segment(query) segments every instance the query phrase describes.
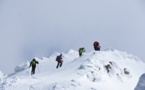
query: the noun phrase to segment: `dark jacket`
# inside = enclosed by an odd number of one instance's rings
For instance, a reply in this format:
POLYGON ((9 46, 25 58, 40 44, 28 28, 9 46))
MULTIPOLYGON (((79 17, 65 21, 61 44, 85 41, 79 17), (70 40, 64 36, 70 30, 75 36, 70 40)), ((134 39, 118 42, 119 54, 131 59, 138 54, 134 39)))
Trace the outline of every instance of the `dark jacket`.
POLYGON ((62 55, 60 55, 56 57, 56 61, 61 62, 62 62, 62 55))
POLYGON ((29 67, 33 66, 31 67, 35 67, 37 66, 35 65, 40 63, 34 59, 31 61, 31 62, 29 67))

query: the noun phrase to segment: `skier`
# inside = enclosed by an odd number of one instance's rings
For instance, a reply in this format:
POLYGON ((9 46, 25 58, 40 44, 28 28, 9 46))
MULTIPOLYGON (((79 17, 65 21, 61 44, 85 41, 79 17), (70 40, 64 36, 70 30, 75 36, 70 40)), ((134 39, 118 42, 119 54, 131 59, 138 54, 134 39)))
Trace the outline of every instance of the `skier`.
POLYGON ((96 51, 100 51, 100 47, 101 48, 99 44, 99 42, 95 41, 93 45, 94 47, 95 52, 96 51))
POLYGON ((29 69, 32 65, 31 75, 35 74, 36 63, 37 64, 39 64, 39 62, 34 59, 33 58, 30 64, 29 69))
POLYGON ((80 48, 79 49, 78 51, 79 53, 80 58, 85 51, 84 47, 80 48))
POLYGON ((57 69, 60 65, 61 68, 63 60, 62 59, 62 54, 61 54, 57 56, 56 59, 56 60, 58 63, 56 67, 57 69))

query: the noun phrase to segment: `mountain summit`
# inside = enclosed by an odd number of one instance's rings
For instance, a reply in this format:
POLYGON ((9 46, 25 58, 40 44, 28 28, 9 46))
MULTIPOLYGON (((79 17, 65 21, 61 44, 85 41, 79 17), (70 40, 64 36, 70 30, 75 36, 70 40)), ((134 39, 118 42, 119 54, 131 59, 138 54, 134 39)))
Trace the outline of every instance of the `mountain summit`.
POLYGON ((15 71, 16 72, 12 74, 7 76, 3 76, 0 81, 0 90, 134 90, 134 89, 137 84, 139 77, 145 72, 144 67, 145 69, 145 63, 144 63, 137 57, 129 53, 116 50, 97 51, 93 51, 85 53, 80 57, 79 56, 78 51, 72 50, 70 50, 70 51, 66 53, 62 53, 63 57, 63 65, 57 69, 56 68, 57 63, 55 59, 56 59, 56 56, 60 54, 59 53, 55 53, 50 56, 51 57, 43 57, 42 59, 36 58, 39 63, 36 68, 36 74, 31 76, 30 72, 31 68, 27 68, 29 67, 29 62, 16 66, 15 71))

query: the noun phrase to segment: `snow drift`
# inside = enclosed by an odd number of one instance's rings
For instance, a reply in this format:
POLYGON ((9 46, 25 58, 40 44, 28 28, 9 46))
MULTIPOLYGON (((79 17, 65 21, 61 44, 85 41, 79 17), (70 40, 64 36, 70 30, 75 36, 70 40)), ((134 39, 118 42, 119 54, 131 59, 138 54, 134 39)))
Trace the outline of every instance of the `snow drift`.
POLYGON ((132 55, 132 54, 115 50, 97 51, 93 51, 85 53, 84 53, 82 57, 79 57, 78 52, 73 50, 68 51, 70 52, 64 53, 63 54, 63 62, 64 60, 62 67, 56 69, 56 65, 57 63, 55 60, 56 56, 60 54, 59 53, 55 53, 53 54, 49 57, 44 57, 41 59, 37 58, 40 64, 38 65, 37 66, 36 70, 36 74, 33 76, 30 75, 30 70, 28 67, 28 61, 26 64, 18 65, 15 70, 16 70, 16 73, 9 75, 6 77, 4 77, 0 85, 0 89, 3 90, 134 90, 134 89, 137 84, 139 77, 145 72, 144 67, 145 69, 145 64, 137 57, 132 55))

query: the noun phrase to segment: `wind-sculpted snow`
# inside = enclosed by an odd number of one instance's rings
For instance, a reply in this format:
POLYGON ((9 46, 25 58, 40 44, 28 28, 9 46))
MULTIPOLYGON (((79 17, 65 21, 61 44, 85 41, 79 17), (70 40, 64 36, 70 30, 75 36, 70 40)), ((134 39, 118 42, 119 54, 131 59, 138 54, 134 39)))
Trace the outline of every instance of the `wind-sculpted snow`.
POLYGON ((17 72, 27 69, 29 66, 29 62, 25 63, 24 63, 20 65, 16 66, 15 71, 16 72, 17 72))
POLYGON ((36 74, 33 76, 30 75, 31 68, 28 68, 28 61, 24 64, 19 65, 15 68, 17 68, 16 73, 9 75, 3 79, 0 85, 0 90, 133 90, 137 83, 139 76, 143 74, 144 72, 145 65, 140 59, 133 55, 126 52, 117 51, 117 50, 96 51, 88 52, 84 53, 82 57, 79 57, 78 52, 73 50, 71 50, 67 53, 62 53, 63 55, 63 66, 57 69, 56 68, 57 63, 55 59, 56 59, 57 54, 58 56, 60 54, 56 52, 49 57, 44 57, 41 59, 37 58, 40 64, 38 65, 37 66, 36 70, 36 74))

